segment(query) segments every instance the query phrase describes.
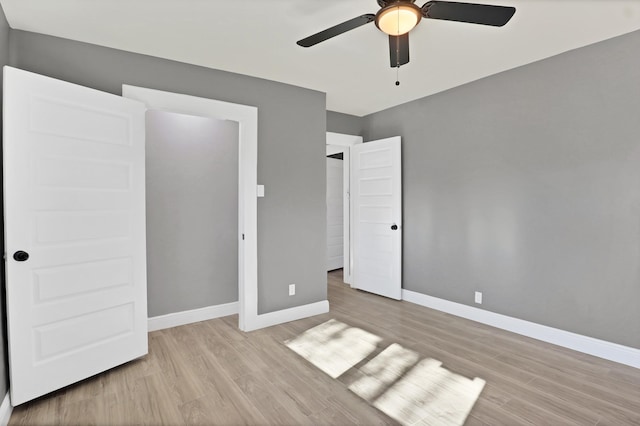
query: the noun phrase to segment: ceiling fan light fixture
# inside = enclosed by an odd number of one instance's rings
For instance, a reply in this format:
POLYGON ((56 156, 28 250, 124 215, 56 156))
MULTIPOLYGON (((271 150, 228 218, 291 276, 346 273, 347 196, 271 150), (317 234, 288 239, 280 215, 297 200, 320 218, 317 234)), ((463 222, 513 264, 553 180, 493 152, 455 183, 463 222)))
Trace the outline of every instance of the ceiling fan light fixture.
POLYGON ((412 30, 420 21, 422 17, 422 13, 419 7, 412 3, 399 2, 380 9, 376 15, 375 22, 377 27, 384 33, 394 36, 402 35, 412 30))

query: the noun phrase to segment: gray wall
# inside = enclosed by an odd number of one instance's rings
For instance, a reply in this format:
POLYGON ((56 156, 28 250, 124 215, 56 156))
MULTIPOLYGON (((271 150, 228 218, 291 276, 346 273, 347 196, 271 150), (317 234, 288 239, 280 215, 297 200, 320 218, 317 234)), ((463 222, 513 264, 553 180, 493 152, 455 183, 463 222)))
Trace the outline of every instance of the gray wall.
POLYGON ((146 114, 146 175, 148 312, 150 317, 197 308, 238 301, 238 122, 227 121, 153 110, 146 114))
POLYGON ((403 138, 404 245, 403 288, 473 306, 474 290, 483 291, 483 309, 634 347, 640 346, 640 34, 636 32, 480 80, 470 84, 364 117, 365 141, 401 134, 403 138))
POLYGON ((265 186, 266 197, 258 199, 258 312, 263 313, 319 301, 326 299, 325 160, 326 105, 323 93, 279 83, 186 64, 23 31, 11 30, 10 46, 12 66, 120 95, 122 83, 221 100, 258 107, 258 181, 265 186), (288 286, 291 282, 297 284, 296 296, 288 297, 288 286), (296 161, 282 161, 285 157, 296 161))
MULTIPOLYGON (((6 323, 5 300, 5 279, 4 262, 0 262, 0 307, 1 335, 2 337, 0 347, 0 398, 4 398, 8 387, 8 369, 6 323)), ((9 64, 9 37, 10 29, 3 10, 0 5, 0 67, 9 64)), ((0 235, 1 253, 4 253, 4 223, 0 228, 0 235)), ((2 177, 0 174, 0 195, 3 187, 1 183, 2 177)), ((0 117, 2 117, 2 102, 0 102, 0 117)), ((0 143, 2 136, 2 127, 0 122, 0 143)), ((2 150, 0 150, 0 164, 2 164, 2 150)), ((0 100, 2 97, 2 88, 0 84, 0 100)), ((4 213, 0 216, 0 221, 3 221, 4 213)), ((0 205, 0 209, 4 208, 0 205)))
POLYGON ((331 111, 327 111, 326 115, 327 125, 327 132, 339 133, 353 135, 362 135, 363 129, 363 118, 347 114, 331 111))

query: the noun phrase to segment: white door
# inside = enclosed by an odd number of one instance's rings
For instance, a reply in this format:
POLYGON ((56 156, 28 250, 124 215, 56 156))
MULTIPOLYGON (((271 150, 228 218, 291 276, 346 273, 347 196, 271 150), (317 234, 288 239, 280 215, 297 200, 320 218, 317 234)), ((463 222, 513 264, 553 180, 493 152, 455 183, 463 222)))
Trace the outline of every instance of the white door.
POLYGON ((353 278, 352 287, 395 299, 401 300, 402 227, 401 144, 400 136, 356 145, 351 148, 352 167, 351 172, 352 179, 351 192, 353 223, 353 278))
POLYGON ((145 254, 144 106, 139 102, 8 67, 4 67, 4 189, 6 269, 11 402, 17 405, 141 356, 147 353, 146 262, 145 254))
POLYGON ((344 234, 343 230, 344 226, 343 211, 343 160, 340 159, 327 157, 326 161, 327 165, 327 193, 326 197, 327 211, 327 270, 330 271, 344 267, 343 240, 344 234))

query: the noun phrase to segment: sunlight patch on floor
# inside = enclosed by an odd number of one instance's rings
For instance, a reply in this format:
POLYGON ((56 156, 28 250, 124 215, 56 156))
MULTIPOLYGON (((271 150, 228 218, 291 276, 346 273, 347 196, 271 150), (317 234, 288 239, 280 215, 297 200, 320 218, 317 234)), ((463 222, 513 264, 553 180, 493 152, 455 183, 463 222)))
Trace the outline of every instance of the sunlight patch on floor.
POLYGON ((333 378, 337 378, 363 360, 375 351, 378 343, 383 339, 375 335, 358 328, 350 326, 339 321, 333 319, 308 330, 296 337, 285 342, 288 347, 313 364, 321 370, 333 378))
POLYGON ((341 381, 346 382, 350 390, 390 417, 405 425, 438 425, 459 426, 463 425, 485 385, 485 381, 479 378, 470 379, 443 368, 441 362, 430 358, 421 359, 421 355, 396 343, 391 344, 363 365, 356 366, 373 353, 382 339, 375 335, 332 319, 303 333, 299 336, 286 342, 287 346, 333 378, 337 378, 352 369, 341 381))
POLYGON ((378 355, 362 367, 358 369, 355 375, 358 378, 349 385, 349 389, 367 401, 372 402, 381 395, 394 383, 407 373, 420 359, 420 355, 416 352, 404 348, 398 344, 393 343, 378 355))
POLYGON ((393 344, 379 355, 360 369, 364 376, 349 385, 349 389, 389 416, 404 425, 463 425, 485 385, 485 381, 478 378, 472 380, 452 372, 442 367, 442 362, 429 358, 419 361, 416 365, 412 360, 419 354, 403 348, 399 345, 393 344), (394 354, 400 354, 399 358, 392 358, 390 363, 385 365, 394 354), (374 364, 373 368, 368 364, 374 364))

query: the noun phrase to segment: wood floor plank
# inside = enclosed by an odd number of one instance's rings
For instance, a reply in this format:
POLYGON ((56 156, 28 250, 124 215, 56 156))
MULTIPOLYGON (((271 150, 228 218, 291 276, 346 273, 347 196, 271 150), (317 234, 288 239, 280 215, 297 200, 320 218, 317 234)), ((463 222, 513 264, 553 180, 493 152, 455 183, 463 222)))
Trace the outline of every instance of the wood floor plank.
POLYGON ((567 425, 580 426, 595 425, 597 421, 593 422, 582 422, 567 418, 567 417, 549 412, 535 402, 515 398, 500 408, 511 415, 517 417, 522 421, 524 421, 533 425, 567 425))
POLYGON ((481 397, 476 403, 470 416, 469 417, 472 425, 474 421, 479 421, 487 425, 498 425, 521 426, 530 426, 532 423, 524 419, 518 417, 512 413, 503 409, 500 405, 497 405, 492 402, 481 397))
POLYGON ((583 397, 589 397, 594 400, 600 402, 607 402, 612 399, 622 402, 629 410, 640 413, 640 386, 624 386, 620 383, 616 383, 616 387, 604 387, 599 383, 597 375, 584 375, 573 370, 569 375, 564 368, 560 369, 555 365, 548 363, 543 360, 537 360, 511 354, 505 354, 500 356, 496 359, 508 365, 520 368, 536 375, 534 381, 540 383, 541 377, 545 382, 556 383, 561 383, 563 387, 561 393, 565 393, 570 390, 578 392, 583 397))
POLYGON ((443 368, 468 378, 479 377, 487 382, 466 421, 469 426, 509 425, 640 425, 640 370, 610 362, 409 303, 391 300, 352 289, 343 283, 340 270, 328 274, 328 292, 331 308, 330 313, 247 333, 239 332, 237 315, 149 333, 149 355, 15 408, 9 425, 120 425, 143 424, 166 425, 186 424, 255 425, 285 424, 296 425, 395 425, 399 423, 370 405, 347 388, 357 377, 357 370, 393 343, 420 354, 421 359, 432 358, 442 362, 443 368), (336 380, 332 378, 286 346, 285 342, 332 318, 378 336, 376 349, 336 380))
POLYGON ((276 424, 312 424, 311 420, 305 414, 298 406, 295 401, 291 400, 287 395, 275 388, 263 377, 256 375, 246 375, 233 379, 245 395, 251 400, 253 405, 259 410, 261 414, 276 424))
POLYGON ((627 424, 640 425, 640 410, 629 404, 627 400, 618 399, 621 394, 613 395, 605 395, 600 397, 581 392, 559 382, 542 379, 536 379, 529 384, 531 388, 552 396, 562 402, 562 407, 572 406, 576 410, 581 410, 586 413, 592 413, 596 418, 614 420, 620 424, 627 424), (612 399, 618 401, 618 403, 611 403, 612 399))

